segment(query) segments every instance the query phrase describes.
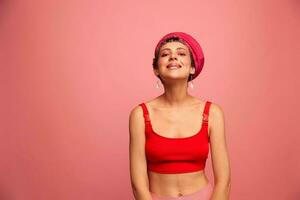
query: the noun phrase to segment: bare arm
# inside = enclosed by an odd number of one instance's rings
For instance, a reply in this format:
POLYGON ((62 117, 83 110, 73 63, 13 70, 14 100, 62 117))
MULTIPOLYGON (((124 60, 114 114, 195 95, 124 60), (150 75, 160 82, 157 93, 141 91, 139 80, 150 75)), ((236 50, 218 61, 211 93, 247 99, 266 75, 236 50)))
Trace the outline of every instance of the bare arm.
POLYGON ((210 117, 211 127, 210 134, 210 143, 211 149, 212 163, 214 175, 214 181, 215 185, 211 200, 229 200, 230 188, 230 167, 229 158, 226 141, 225 133, 225 129, 224 114, 222 109, 219 105, 215 104, 211 104, 210 117))
POLYGON ((131 184, 134 196, 136 200, 152 200, 152 198, 149 189, 149 184, 147 170, 147 166, 144 147, 145 143, 145 127, 142 108, 140 106, 136 106, 131 112, 129 118, 129 146, 130 172, 131 184))

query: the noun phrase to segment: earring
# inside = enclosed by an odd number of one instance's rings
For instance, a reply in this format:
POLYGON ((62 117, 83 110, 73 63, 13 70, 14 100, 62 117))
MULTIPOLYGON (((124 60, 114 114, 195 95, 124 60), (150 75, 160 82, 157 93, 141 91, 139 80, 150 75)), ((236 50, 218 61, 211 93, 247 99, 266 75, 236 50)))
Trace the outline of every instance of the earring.
POLYGON ((160 86, 159 83, 159 79, 157 79, 156 86, 157 90, 160 86))
POLYGON ((192 75, 191 74, 191 77, 190 86, 192 90, 194 87, 192 79, 192 75))
POLYGON ((192 80, 190 84, 192 90, 194 87, 192 80))

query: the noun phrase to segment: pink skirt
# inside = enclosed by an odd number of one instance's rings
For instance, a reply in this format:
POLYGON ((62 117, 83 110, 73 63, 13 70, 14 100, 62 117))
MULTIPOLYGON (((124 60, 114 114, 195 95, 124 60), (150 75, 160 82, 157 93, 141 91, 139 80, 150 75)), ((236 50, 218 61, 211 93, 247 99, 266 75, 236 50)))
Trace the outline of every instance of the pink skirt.
POLYGON ((194 193, 181 196, 175 197, 163 197, 159 196, 154 193, 151 192, 152 200, 209 200, 211 196, 213 191, 213 188, 210 182, 206 186, 195 192, 194 193))

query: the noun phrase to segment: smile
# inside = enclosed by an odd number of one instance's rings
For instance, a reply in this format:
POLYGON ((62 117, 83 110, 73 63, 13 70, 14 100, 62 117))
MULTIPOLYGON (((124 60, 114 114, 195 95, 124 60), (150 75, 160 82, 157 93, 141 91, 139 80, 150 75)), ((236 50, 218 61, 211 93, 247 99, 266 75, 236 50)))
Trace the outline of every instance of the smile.
POLYGON ((167 68, 170 69, 178 69, 182 67, 178 64, 176 63, 169 63, 171 64, 167 65, 167 68))

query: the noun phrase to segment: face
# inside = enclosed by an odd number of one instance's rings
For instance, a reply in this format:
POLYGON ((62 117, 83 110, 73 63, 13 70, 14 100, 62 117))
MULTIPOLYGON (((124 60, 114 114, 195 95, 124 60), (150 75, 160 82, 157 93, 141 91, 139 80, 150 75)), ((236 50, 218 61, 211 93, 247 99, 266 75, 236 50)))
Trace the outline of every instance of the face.
POLYGON ((170 42, 163 45, 160 49, 160 51, 158 55, 157 69, 154 69, 155 76, 156 75, 160 75, 161 78, 166 79, 174 79, 178 78, 183 79, 188 79, 189 75, 195 73, 195 69, 191 65, 191 56, 189 50, 187 46, 180 42, 174 41, 175 42, 170 42))

